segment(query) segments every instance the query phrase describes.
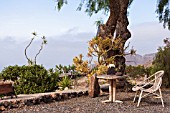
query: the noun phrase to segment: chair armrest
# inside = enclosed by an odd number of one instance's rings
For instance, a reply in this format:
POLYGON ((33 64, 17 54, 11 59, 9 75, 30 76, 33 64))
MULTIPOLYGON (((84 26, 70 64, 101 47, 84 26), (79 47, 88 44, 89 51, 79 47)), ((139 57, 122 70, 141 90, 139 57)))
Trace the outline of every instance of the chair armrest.
POLYGON ((132 89, 133 91, 142 90, 140 89, 145 89, 149 88, 153 86, 153 82, 154 80, 149 81, 151 82, 141 82, 135 85, 132 89))
POLYGON ((154 74, 150 76, 144 79, 146 80, 144 81, 151 80, 149 79, 155 76, 155 74, 154 74))

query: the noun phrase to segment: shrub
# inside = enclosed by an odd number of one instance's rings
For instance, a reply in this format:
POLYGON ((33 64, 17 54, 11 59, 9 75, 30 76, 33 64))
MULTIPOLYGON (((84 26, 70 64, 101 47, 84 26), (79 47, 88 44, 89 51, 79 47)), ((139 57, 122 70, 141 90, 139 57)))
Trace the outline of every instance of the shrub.
POLYGON ((58 65, 56 65, 55 70, 56 71, 60 73, 60 74, 63 73, 67 73, 72 72, 72 74, 78 74, 75 70, 76 67, 74 65, 70 66, 72 65, 64 66, 60 64, 58 65))
POLYGON ((61 86, 62 90, 66 88, 67 86, 69 88, 71 85, 71 80, 68 76, 64 76, 60 82, 58 84, 60 88, 61 86))
POLYGON ((88 51, 87 55, 89 59, 87 60, 83 60, 83 56, 81 53, 80 55, 73 58, 73 63, 75 66, 77 71, 83 74, 85 74, 89 77, 96 73, 100 75, 102 74, 106 74, 108 70, 108 67, 106 67, 110 64, 114 64, 115 66, 115 73, 118 72, 122 72, 122 74, 124 74, 125 68, 125 60, 124 56, 130 54, 135 54, 136 51, 132 48, 130 52, 126 53, 125 54, 125 50, 130 46, 128 44, 128 46, 124 48, 124 43, 123 46, 120 42, 122 41, 118 39, 121 37, 117 37, 112 39, 108 37, 106 37, 104 38, 96 36, 98 37, 95 37, 87 43, 89 44, 88 51))
POLYGON ((164 70, 165 72, 163 78, 163 86, 168 87, 170 87, 170 59, 169 61, 170 57, 170 39, 166 38, 168 39, 164 39, 165 46, 163 47, 159 47, 158 52, 156 55, 156 56, 153 62, 153 66, 152 73, 153 73, 159 70, 164 70))
POLYGON ((143 66, 139 65, 137 66, 133 66, 129 65, 131 66, 126 66, 126 73, 130 75, 132 77, 137 77, 139 75, 140 76, 144 76, 142 75, 148 74, 147 69, 143 66))
POLYGON ((5 80, 11 80, 15 82, 14 86, 17 94, 27 94, 40 93, 52 91, 56 89, 57 87, 57 83, 59 80, 59 74, 58 72, 54 72, 53 69, 51 69, 48 71, 42 66, 38 65, 28 66, 19 66, 15 65, 17 66, 11 66, 7 67, 2 71, 0 75, 5 80))
POLYGON ((1 78, 5 81, 5 80, 9 80, 16 81, 18 78, 21 72, 21 67, 20 67, 17 65, 13 66, 9 66, 4 68, 0 74, 1 78))

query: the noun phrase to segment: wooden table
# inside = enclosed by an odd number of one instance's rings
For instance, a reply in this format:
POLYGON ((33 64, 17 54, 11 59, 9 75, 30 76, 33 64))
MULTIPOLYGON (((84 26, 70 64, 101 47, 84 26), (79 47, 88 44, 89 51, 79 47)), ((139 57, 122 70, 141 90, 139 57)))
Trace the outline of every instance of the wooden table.
POLYGON ((104 102, 118 102, 122 103, 122 101, 116 100, 116 79, 121 79, 127 77, 127 75, 120 76, 112 75, 98 75, 97 78, 100 79, 104 79, 109 80, 109 85, 110 83, 109 88, 109 100, 101 101, 104 102))

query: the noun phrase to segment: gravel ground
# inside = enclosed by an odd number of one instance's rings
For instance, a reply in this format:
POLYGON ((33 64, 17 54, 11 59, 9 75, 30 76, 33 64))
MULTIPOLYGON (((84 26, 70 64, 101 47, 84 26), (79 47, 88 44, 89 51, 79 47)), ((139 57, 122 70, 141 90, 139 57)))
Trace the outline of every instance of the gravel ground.
POLYGON ((151 97, 143 98, 140 104, 140 107, 136 107, 137 103, 133 103, 133 98, 135 93, 133 93, 117 92, 116 98, 119 100, 122 100, 123 102, 122 104, 118 103, 103 103, 100 101, 106 100, 110 97, 106 94, 99 97, 93 98, 86 96, 74 98, 63 101, 37 105, 31 106, 26 106, 22 108, 11 109, 7 111, 2 112, 5 113, 170 113, 170 90, 164 90, 163 92, 162 90, 164 102, 165 103, 165 107, 163 109, 160 99, 154 99, 151 97))

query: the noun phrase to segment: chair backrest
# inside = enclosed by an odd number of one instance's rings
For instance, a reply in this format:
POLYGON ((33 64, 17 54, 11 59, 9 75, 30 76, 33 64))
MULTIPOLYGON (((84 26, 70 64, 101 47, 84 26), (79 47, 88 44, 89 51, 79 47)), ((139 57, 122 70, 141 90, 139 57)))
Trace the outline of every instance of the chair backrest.
POLYGON ((153 75, 155 75, 155 79, 153 80, 155 80, 152 88, 153 88, 154 91, 158 90, 161 86, 162 82, 162 78, 164 74, 164 71, 162 70, 157 72, 153 75))

